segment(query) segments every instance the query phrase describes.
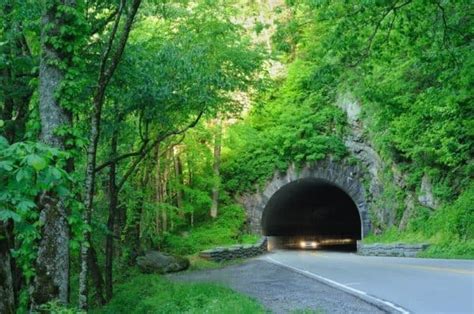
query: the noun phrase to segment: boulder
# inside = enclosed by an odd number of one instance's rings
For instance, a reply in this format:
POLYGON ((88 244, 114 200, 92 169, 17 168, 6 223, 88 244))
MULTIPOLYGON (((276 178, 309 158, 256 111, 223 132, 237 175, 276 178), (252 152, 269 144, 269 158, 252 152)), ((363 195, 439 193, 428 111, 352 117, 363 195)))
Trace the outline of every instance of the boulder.
POLYGON ((139 256, 137 259, 137 264, 141 272, 146 273, 159 273, 161 274, 180 271, 185 270, 189 267, 190 263, 188 259, 183 257, 175 256, 161 252, 157 251, 147 251, 144 256, 139 256))

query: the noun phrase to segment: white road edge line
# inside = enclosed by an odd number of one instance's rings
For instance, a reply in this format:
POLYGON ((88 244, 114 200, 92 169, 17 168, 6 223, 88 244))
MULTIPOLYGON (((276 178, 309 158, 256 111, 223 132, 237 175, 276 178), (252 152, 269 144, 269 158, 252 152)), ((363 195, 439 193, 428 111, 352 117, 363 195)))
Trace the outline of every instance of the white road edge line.
POLYGON ((359 295, 363 295, 365 298, 369 298, 374 300, 379 303, 381 303, 403 314, 410 314, 410 312, 388 301, 370 295, 365 292, 348 286, 335 281, 302 269, 285 264, 272 258, 268 256, 265 258, 274 263, 293 270, 300 273, 305 274, 309 276, 319 280, 341 288, 344 290, 347 290, 359 295))

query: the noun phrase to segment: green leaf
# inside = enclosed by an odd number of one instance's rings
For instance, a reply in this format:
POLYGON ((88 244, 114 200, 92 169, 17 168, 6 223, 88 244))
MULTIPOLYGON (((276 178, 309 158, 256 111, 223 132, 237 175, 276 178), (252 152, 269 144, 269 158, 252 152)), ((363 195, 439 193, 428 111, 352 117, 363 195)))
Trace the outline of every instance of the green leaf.
POLYGON ((33 201, 29 200, 24 200, 20 202, 15 206, 22 212, 27 212, 28 210, 36 207, 36 205, 33 201))
POLYGON ((17 182, 20 182, 24 180, 25 179, 31 179, 32 175, 31 170, 29 172, 27 168, 20 168, 16 174, 16 176, 15 177, 17 182))
POLYGON ((27 155, 27 159, 28 165, 32 166, 36 171, 40 171, 44 169, 47 165, 47 164, 46 160, 42 157, 36 154, 32 154, 28 156, 27 155))
POLYGON ((9 145, 9 144, 6 138, 2 136, 0 136, 0 148, 2 148, 3 149, 8 147, 9 145))
POLYGON ((16 213, 12 211, 7 209, 2 209, 4 210, 0 210, 0 221, 4 221, 5 222, 10 219, 11 219, 16 222, 20 222, 22 220, 21 216, 16 213))
POLYGON ((0 161, 0 168, 5 169, 3 170, 9 171, 13 170, 13 163, 14 162, 6 160, 8 161, 0 161))
POLYGON ((69 196, 69 190, 65 187, 61 185, 60 185, 56 187, 55 190, 58 195, 62 197, 65 197, 69 196))

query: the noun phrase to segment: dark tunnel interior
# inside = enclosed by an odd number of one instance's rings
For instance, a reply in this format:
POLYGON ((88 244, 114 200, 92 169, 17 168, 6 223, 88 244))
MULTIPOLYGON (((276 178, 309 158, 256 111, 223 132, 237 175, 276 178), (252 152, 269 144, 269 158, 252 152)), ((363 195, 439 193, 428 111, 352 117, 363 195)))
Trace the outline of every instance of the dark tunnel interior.
POLYGON ((319 240, 328 239, 349 239, 356 240, 361 239, 361 221, 357 207, 349 195, 339 187, 328 181, 317 179, 300 179, 284 186, 273 195, 265 207, 262 218, 262 228, 264 235, 276 237, 301 237, 319 240))

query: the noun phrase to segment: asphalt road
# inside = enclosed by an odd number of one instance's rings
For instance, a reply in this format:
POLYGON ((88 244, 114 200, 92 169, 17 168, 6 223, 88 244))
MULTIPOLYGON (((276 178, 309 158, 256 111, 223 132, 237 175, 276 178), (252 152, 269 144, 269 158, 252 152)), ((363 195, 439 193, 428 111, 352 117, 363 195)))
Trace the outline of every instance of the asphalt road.
MULTIPOLYGON (((308 276, 275 264, 267 260, 254 258, 241 263, 216 269, 183 272, 167 275, 170 279, 178 281, 212 282, 224 285, 249 296, 257 300, 274 314, 299 313, 364 314, 383 314, 389 312, 340 289, 328 285, 308 276)), ((228 313, 232 313, 232 309, 229 309, 228 313)))
POLYGON ((365 298, 383 302, 396 311, 416 313, 469 313, 474 314, 474 261, 462 260, 424 259, 388 257, 372 257, 360 256, 350 253, 343 253, 319 251, 276 251, 261 257, 261 259, 283 266, 310 277, 315 278, 365 298))

